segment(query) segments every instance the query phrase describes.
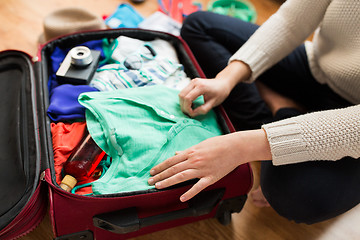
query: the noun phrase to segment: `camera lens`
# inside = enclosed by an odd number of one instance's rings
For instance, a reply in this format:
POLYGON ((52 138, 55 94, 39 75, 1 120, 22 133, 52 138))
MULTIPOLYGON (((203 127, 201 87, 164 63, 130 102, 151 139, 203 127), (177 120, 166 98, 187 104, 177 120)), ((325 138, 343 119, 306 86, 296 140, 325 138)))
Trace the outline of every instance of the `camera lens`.
POLYGON ((74 66, 81 67, 85 67, 91 63, 93 59, 91 54, 91 50, 88 48, 84 46, 78 46, 80 47, 75 47, 70 50, 71 58, 71 62, 74 66))

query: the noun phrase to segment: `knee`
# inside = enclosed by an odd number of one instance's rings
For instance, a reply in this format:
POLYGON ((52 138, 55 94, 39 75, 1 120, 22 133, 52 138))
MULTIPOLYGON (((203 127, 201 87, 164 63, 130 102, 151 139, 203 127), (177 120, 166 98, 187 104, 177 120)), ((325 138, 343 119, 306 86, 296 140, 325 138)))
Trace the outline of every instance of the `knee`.
POLYGON ((341 214, 354 206, 354 204, 341 200, 341 197, 337 191, 326 187, 330 183, 325 183, 320 180, 318 181, 308 180, 306 174, 302 171, 293 170, 295 166, 274 166, 270 163, 264 163, 261 168, 261 185, 263 193, 265 197, 273 209, 280 215, 290 220, 300 223, 312 224, 326 220, 341 214))
POLYGON ((298 223, 312 224, 326 219, 321 216, 325 214, 319 214, 318 210, 315 206, 317 205, 311 198, 307 199, 302 198, 300 194, 293 195, 290 193, 284 193, 278 187, 277 191, 274 191, 274 188, 270 188, 266 185, 261 185, 263 193, 268 202, 273 209, 281 216, 291 221, 298 223))
POLYGON ((197 11, 187 16, 183 23, 180 34, 182 38, 186 40, 187 37, 192 35, 195 34, 201 34, 199 33, 204 31, 202 30, 203 22, 206 20, 208 13, 207 11, 197 11))

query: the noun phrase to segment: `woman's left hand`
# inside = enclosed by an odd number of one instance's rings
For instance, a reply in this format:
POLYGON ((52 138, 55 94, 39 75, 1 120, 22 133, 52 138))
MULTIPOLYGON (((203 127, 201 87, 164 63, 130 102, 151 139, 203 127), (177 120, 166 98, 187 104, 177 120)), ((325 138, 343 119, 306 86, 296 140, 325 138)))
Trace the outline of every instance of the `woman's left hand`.
POLYGON ((260 147, 267 146, 268 153, 263 155, 270 159, 271 157, 270 152, 265 134, 263 130, 253 130, 234 133, 210 138, 198 144, 183 151, 177 153, 173 156, 151 169, 150 173, 152 176, 148 181, 150 185, 154 184, 157 189, 165 188, 184 181, 196 178, 200 180, 189 190, 180 197, 181 202, 189 200, 208 186, 216 182, 229 173, 241 164, 252 161, 261 160, 267 160, 264 158, 260 158, 260 154, 254 155, 248 150, 255 150, 254 146, 249 147, 248 143, 260 147), (261 144, 259 138, 263 140, 261 144))

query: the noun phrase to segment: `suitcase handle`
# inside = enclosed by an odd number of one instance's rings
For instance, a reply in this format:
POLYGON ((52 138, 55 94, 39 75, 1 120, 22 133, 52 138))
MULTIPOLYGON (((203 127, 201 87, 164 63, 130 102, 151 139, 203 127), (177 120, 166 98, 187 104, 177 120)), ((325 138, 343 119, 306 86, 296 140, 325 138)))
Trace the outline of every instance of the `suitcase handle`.
POLYGON ((127 208, 118 211, 101 214, 94 216, 93 219, 94 226, 95 226, 108 231, 119 234, 123 234, 137 231, 142 228, 145 227, 186 217, 196 217, 208 214, 213 210, 224 195, 225 190, 226 189, 223 188, 202 192, 197 195, 189 201, 189 207, 184 209, 179 210, 172 212, 152 216, 144 218, 139 218, 138 216, 136 207, 127 208))

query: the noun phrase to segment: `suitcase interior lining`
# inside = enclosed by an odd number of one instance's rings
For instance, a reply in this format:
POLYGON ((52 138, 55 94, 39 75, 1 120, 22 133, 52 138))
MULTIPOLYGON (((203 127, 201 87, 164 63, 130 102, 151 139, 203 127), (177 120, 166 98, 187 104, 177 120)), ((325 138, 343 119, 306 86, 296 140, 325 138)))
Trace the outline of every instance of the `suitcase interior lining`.
POLYGON ((0 120, 1 124, 0 131, 0 149, 1 153, 0 160, 0 167, 1 171, 0 178, 0 187, 1 191, 0 196, 1 201, 0 210, 0 229, 7 225, 14 217, 18 215, 29 199, 38 183, 39 177, 39 168, 40 160, 36 121, 34 120, 35 112, 35 100, 32 64, 26 55, 22 53, 13 51, 2 52, 0 59, 0 110, 2 114, 0 120))
MULTIPOLYGON (((51 73, 51 61, 50 57, 56 46, 57 47, 65 49, 74 47, 88 41, 106 38, 111 39, 115 39, 120 36, 126 36, 146 41, 150 41, 159 38, 170 42, 174 47, 178 55, 179 61, 183 64, 185 72, 189 78, 201 77, 198 70, 189 56, 182 43, 177 37, 166 33, 139 29, 118 29, 114 30, 95 31, 79 33, 63 37, 55 40, 45 45, 42 49, 41 54, 41 58, 44 66, 42 75, 44 79, 48 79, 49 73, 51 73)), ((54 163, 52 151, 50 120, 47 116, 46 123, 48 138, 47 136, 48 141, 50 160, 50 167, 52 175, 52 180, 53 184, 59 187, 56 181, 54 170, 54 163)), ((127 192, 97 196, 94 197, 116 197, 150 193, 153 192, 162 191, 155 189, 127 192)), ((222 128, 224 133, 228 133, 229 129, 223 118, 217 113, 219 123, 222 128)), ((49 94, 44 94, 45 109, 47 109, 49 105, 49 100, 47 96, 49 94)), ((174 188, 189 184, 189 182, 193 182, 195 180, 191 180, 171 187, 174 188)), ((47 85, 47 81, 43 81, 44 92, 48 92, 47 85)))

